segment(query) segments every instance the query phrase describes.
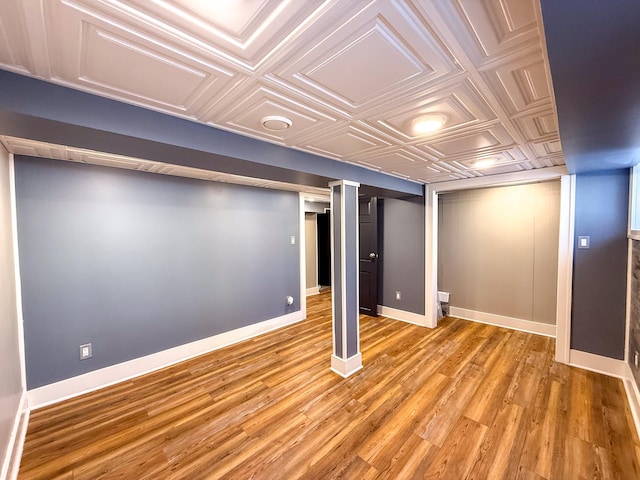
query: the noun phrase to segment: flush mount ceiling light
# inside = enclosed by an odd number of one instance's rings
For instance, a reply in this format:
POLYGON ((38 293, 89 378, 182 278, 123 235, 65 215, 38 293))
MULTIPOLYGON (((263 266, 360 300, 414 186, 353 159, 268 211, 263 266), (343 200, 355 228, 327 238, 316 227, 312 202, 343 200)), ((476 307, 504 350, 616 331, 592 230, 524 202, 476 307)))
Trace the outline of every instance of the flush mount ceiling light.
POLYGON ((495 165, 496 161, 493 159, 483 159, 477 161, 473 163, 474 168, 477 169, 483 169, 488 168, 494 165, 495 165))
POLYGON ((412 130, 414 134, 418 135, 430 133, 438 130, 443 127, 447 120, 446 116, 442 114, 429 114, 416 118, 412 123, 412 130))
POLYGON ((287 129, 292 126, 292 121, 288 117, 272 115, 263 117, 260 122, 265 129, 273 131, 282 131, 287 129))

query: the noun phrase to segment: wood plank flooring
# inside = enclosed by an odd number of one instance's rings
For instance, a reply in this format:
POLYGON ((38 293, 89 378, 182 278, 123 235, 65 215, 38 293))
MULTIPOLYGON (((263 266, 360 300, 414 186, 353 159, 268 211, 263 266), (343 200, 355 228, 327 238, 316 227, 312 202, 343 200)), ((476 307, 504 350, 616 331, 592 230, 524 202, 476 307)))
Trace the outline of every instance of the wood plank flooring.
POLYGON ((640 443, 635 430, 621 381, 553 362, 553 339, 452 318, 444 319, 434 331, 381 317, 361 317, 361 345, 364 369, 345 380, 329 371, 331 348, 330 293, 309 297, 308 320, 165 369, 31 413, 19 479, 334 479, 562 479, 640 479, 640 443))

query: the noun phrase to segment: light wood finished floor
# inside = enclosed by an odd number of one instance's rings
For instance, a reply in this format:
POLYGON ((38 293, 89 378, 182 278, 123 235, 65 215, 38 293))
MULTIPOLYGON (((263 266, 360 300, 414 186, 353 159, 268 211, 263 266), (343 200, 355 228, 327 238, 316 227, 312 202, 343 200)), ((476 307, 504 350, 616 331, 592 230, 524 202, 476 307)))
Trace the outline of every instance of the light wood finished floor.
POLYGON ((309 298, 308 320, 145 376, 32 413, 20 471, 20 479, 218 479, 407 479, 411 478, 476 479, 640 479, 640 445, 620 380, 553 363, 552 339, 451 318, 431 330, 388 319, 361 317, 361 340, 364 369, 346 380, 330 372, 331 334, 329 293, 309 298))

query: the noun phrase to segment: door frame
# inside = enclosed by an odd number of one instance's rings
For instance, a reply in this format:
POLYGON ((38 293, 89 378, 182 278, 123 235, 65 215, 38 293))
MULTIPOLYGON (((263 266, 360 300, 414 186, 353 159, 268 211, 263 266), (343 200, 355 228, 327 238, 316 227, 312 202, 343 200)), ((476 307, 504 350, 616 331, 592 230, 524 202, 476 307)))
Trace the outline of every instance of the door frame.
POLYGON ((569 364, 571 327, 571 306, 573 263, 575 198, 575 175, 569 175, 565 167, 552 167, 507 174, 458 180, 425 185, 425 313, 427 326, 434 329, 437 325, 438 245, 438 199, 440 193, 485 187, 513 185, 559 179, 561 188, 560 199, 560 218, 559 222, 556 321, 556 361, 569 364))

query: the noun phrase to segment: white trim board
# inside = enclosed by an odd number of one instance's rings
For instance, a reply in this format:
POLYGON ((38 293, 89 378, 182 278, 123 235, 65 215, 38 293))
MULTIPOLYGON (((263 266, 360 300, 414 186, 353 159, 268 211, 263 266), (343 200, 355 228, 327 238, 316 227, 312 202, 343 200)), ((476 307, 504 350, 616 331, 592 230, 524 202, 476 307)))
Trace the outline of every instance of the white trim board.
POLYGON ((28 425, 29 411, 27 403, 27 395, 24 391, 21 397, 13 424, 10 437, 9 442, 2 465, 0 467, 0 479, 12 480, 17 478, 18 472, 20 465, 22 453, 28 425))
POLYGON ((622 360, 614 359, 582 351, 571 349, 570 354, 569 365, 581 368, 587 370, 623 379, 625 379, 627 375, 627 369, 628 365, 622 360))
POLYGON ((640 436, 640 391, 633 377, 630 366, 627 363, 627 368, 626 375, 623 381, 632 414, 637 432, 640 436))
POLYGON ((377 312, 378 314, 388 318, 405 322, 413 324, 420 326, 427 326, 427 320, 426 315, 397 309, 388 306, 378 305, 377 308, 377 312))
POLYGON ((555 337, 556 333, 556 326, 522 319, 482 312, 470 310, 458 307, 450 306, 450 316, 478 322, 527 332, 551 337, 555 337))
POLYGON ((362 361, 362 356, 360 352, 347 359, 343 359, 335 355, 331 355, 331 365, 330 370, 344 378, 346 378, 363 368, 362 361))
POLYGON ((27 391, 28 405, 31 410, 36 409, 71 398, 164 368, 200 355, 225 347, 303 320, 302 309, 295 312, 196 341, 132 360, 100 369, 27 391))
POLYGON ((314 286, 316 287, 307 288, 306 291, 306 296, 315 295, 320 293, 320 287, 318 286, 314 286))

